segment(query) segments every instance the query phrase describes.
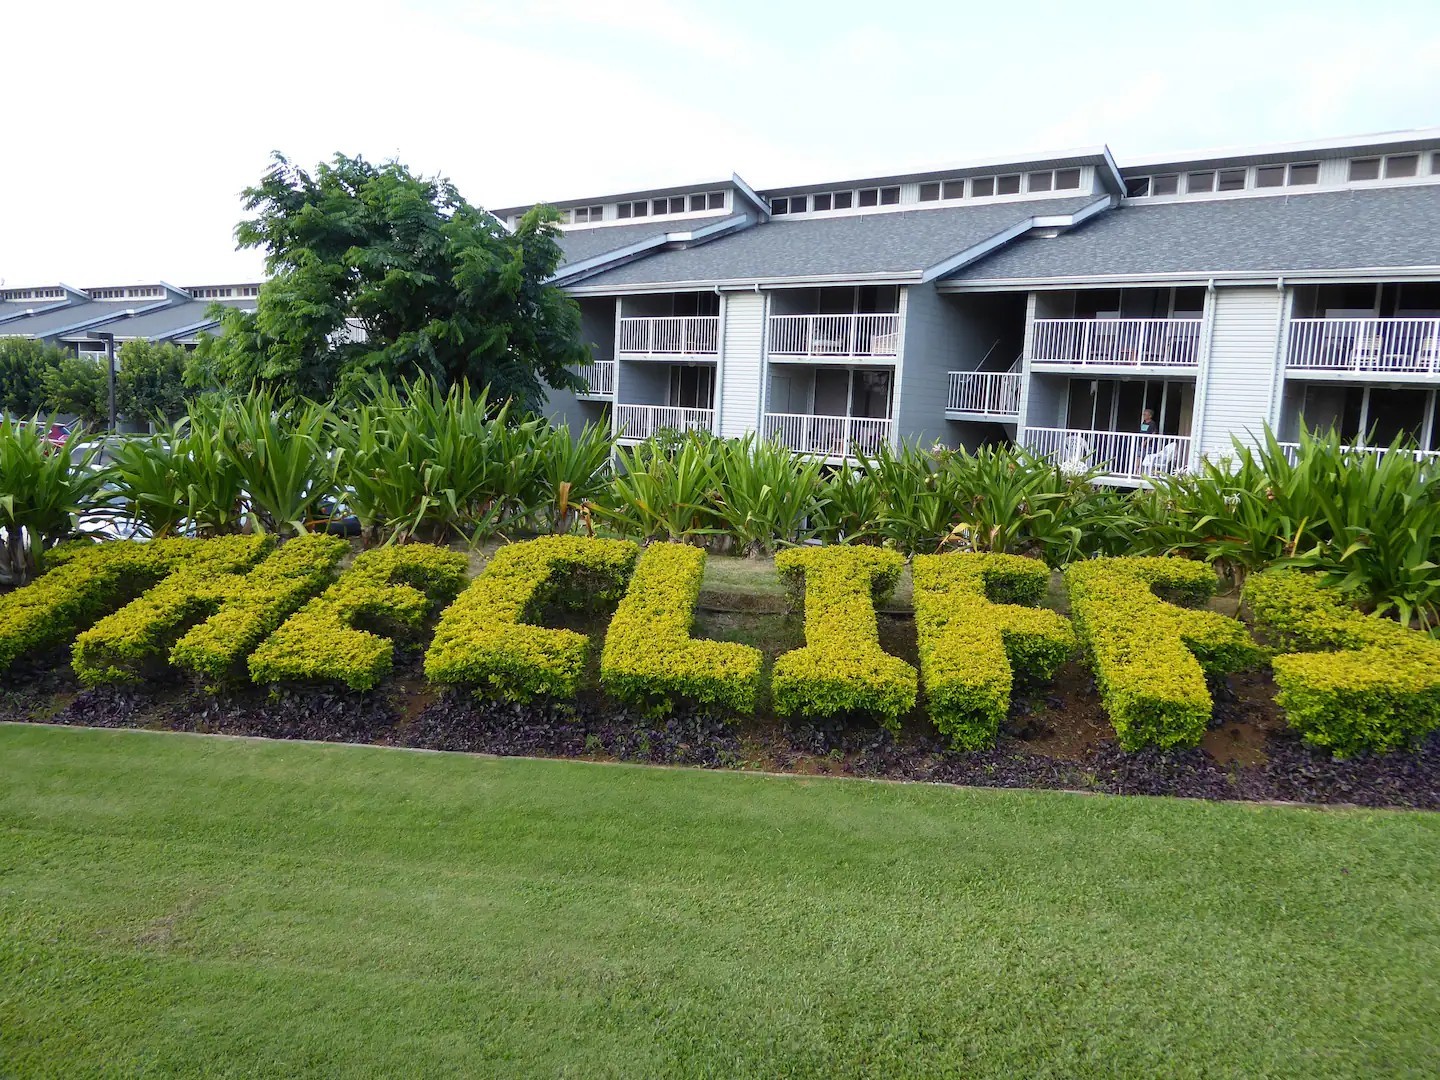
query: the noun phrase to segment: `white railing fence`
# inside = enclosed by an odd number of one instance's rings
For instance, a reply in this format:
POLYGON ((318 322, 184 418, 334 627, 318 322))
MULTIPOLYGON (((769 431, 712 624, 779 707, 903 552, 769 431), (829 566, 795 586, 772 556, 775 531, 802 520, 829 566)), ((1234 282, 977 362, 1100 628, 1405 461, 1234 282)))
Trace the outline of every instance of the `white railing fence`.
POLYGON ((616 362, 612 360, 596 360, 591 365, 578 367, 576 371, 587 383, 587 393, 592 396, 611 396, 614 392, 616 362))
MULTIPOLYGON (((1363 455, 1383 456, 1389 452, 1389 446, 1370 446, 1350 445, 1342 447, 1342 452, 1363 455)), ((1417 461, 1440 462, 1440 450, 1401 449, 1397 452, 1413 457, 1417 461)), ((1280 446, 1287 460, 1293 465, 1299 460, 1300 443, 1296 442, 1280 442, 1280 446)))
POLYGON ((946 408, 951 410, 1006 417, 1018 417, 1019 413, 1023 375, 1019 373, 970 371, 966 372, 949 372, 946 408))
POLYGON ((1293 319, 1290 324, 1287 357, 1288 368, 1326 372, 1393 372, 1427 374, 1440 373, 1440 318, 1398 318, 1394 319, 1293 319))
POLYGON ((1191 441, 1190 436, 1154 435, 1124 432, 1055 428, 1026 427, 1024 441, 1031 450, 1063 468, 1079 472, 1090 469, 1100 469, 1104 475, 1140 480, 1148 477, 1184 472, 1188 465, 1191 441))
POLYGON ((1198 367, 1201 319, 1036 319, 1034 325, 1031 359, 1036 362, 1151 367, 1198 367))
POLYGON ((892 357, 898 355, 900 315, 889 314, 806 315, 773 315, 768 319, 768 351, 772 356, 825 356, 892 357))
POLYGON ((798 452, 834 457, 852 456, 857 449, 867 455, 875 455, 890 439, 892 424, 891 419, 800 414, 766 413, 764 419, 763 436, 768 439, 777 439, 785 446, 798 452))
POLYGON ((662 406, 619 404, 614 408, 614 427, 619 436, 626 439, 642 439, 650 437, 662 430, 685 431, 697 430, 708 431, 713 429, 714 409, 708 409, 662 406))
POLYGON ((718 353, 719 331, 719 316, 677 316, 673 317, 624 317, 619 320, 619 338, 618 349, 620 353, 647 355, 714 355, 718 353))

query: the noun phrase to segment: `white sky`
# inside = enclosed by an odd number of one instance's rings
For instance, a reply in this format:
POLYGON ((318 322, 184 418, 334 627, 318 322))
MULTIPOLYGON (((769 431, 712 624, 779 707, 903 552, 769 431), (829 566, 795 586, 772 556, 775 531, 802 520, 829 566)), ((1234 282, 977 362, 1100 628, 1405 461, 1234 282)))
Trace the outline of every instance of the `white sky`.
POLYGON ((501 3, 434 0, 273 0, 5 3, 1 7, 0 280, 7 284, 239 281, 259 276, 261 256, 233 250, 240 189, 260 179, 273 148, 308 166, 338 151, 448 175, 476 205, 500 206, 724 177, 735 171, 757 186, 870 175, 1026 151, 1108 143, 1121 163, 1148 153, 1440 125, 1440 1, 1210 0, 1178 5, 932 2, 564 0, 501 3))

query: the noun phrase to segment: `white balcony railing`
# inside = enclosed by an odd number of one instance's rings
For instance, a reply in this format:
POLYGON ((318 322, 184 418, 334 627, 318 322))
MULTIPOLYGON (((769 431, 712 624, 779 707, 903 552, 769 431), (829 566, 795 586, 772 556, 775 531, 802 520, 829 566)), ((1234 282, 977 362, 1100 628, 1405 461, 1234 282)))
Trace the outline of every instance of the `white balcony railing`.
POLYGON ((713 429, 714 409, 624 404, 617 404, 614 409, 614 423, 617 436, 629 440, 636 440, 648 438, 663 430, 678 431, 709 431, 713 429))
POLYGON ((768 352, 773 356, 831 357, 894 357, 898 355, 900 335, 900 315, 892 313, 881 314, 801 315, 773 315, 768 319, 768 352))
POLYGON ((1032 362, 1080 365, 1174 368, 1193 368, 1198 366, 1201 321, 1196 319, 1035 319, 1031 354, 1032 362))
POLYGON ((1351 372, 1363 373, 1440 374, 1440 318, 1398 318, 1394 319, 1293 319, 1290 324, 1286 366, 1293 370, 1340 373, 1351 372))
POLYGON ((636 355, 691 356, 695 355, 712 356, 718 353, 719 331, 719 316, 677 316, 673 317, 624 317, 619 320, 618 353, 636 355))
POLYGON ((1024 442, 1034 452, 1049 459, 1063 469, 1079 472, 1091 469, 1099 469, 1105 476, 1141 480, 1154 476, 1183 472, 1187 468, 1191 441, 1189 436, 1153 435, 1122 432, 1059 428, 1026 427, 1024 442))
POLYGON ((577 367, 576 371, 587 383, 587 390, 582 392, 590 396, 603 397, 612 396, 614 392, 616 363, 612 360, 596 360, 591 365, 577 367))
MULTIPOLYGON (((1342 448, 1343 452, 1358 455, 1371 455, 1379 457, 1389 452, 1389 446, 1370 446, 1350 445, 1342 448)), ((1440 450, 1401 449, 1397 452, 1413 457, 1416 461, 1440 463, 1440 450)), ((1300 448, 1299 442, 1280 442, 1280 446, 1286 458, 1293 465, 1298 461, 1300 448)))
POLYGON ((805 414, 766 413, 764 419, 763 435, 768 439, 777 439, 785 446, 798 452, 833 457, 854 456, 856 449, 867 455, 875 455, 890 439, 892 424, 891 419, 805 414))
POLYGON ((1016 418, 1019 414, 1023 375, 1017 372, 970 372, 949 372, 946 408, 950 410, 1006 418, 1016 418))

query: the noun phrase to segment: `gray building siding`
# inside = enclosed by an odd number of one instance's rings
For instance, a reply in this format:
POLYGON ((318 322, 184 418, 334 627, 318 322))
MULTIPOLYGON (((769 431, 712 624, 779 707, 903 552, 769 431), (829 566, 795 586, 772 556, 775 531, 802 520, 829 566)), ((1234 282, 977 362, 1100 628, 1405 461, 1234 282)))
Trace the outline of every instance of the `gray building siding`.
POLYGON ((903 305, 904 312, 903 343, 899 371, 903 372, 895 397, 895 429, 899 442, 920 440, 928 443, 948 435, 944 411, 950 369, 959 369, 963 357, 968 356, 973 367, 982 353, 976 339, 975 328, 966 321, 957 307, 949 304, 928 284, 906 287, 903 305))

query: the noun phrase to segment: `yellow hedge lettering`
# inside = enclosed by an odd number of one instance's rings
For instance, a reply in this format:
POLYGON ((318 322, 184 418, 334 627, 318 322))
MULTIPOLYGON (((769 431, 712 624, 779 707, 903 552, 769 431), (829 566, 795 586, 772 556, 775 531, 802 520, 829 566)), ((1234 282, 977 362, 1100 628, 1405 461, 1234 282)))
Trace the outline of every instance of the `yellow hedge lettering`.
POLYGON ((478 692, 521 702, 541 695, 562 699, 573 697, 579 688, 589 642, 584 635, 570 630, 545 628, 534 624, 546 602, 578 608, 592 608, 619 600, 634 566, 639 549, 633 542, 553 535, 500 548, 484 570, 442 615, 425 662, 426 676, 435 683, 468 687, 478 692))
POLYGON ((411 640, 420 632, 433 609, 451 602, 464 584, 468 560, 464 554, 424 543, 380 548, 362 553, 336 583, 285 621, 249 658, 249 670, 254 683, 337 680, 358 691, 373 689, 392 669, 396 639, 411 640))
POLYGON ((753 713, 761 676, 762 656, 759 650, 742 644, 693 639, 690 635, 704 571, 706 553, 695 547, 672 543, 656 543, 646 549, 611 622, 602 653, 600 678, 603 689, 616 699, 647 707, 659 715, 671 711, 677 698, 738 713, 753 713))
POLYGON ((1280 703, 1289 723, 1309 743, 1343 757, 1366 751, 1383 752, 1412 746, 1440 726, 1440 643, 1389 620, 1359 613, 1337 592, 1322 586, 1315 578, 1290 570, 1272 570, 1248 578, 1243 596, 1257 630, 1288 651, 1271 659, 1280 703))
POLYGON ((1036 680, 1048 680, 1074 650, 1075 640, 1068 622, 1055 612, 1037 607, 1048 591, 1050 572, 1045 563, 1012 555, 957 553, 913 558, 914 606, 921 674, 930 718, 956 749, 978 750, 993 746, 1009 708, 1014 672, 1018 670, 1036 680))
POLYGON ((1200 604, 1215 591, 1215 572, 1204 564, 1176 558, 1098 558, 1070 565, 1064 572, 1075 630, 1096 675, 1101 698, 1122 747, 1131 751, 1148 745, 1164 748, 1197 746, 1214 711, 1205 673, 1224 674, 1257 665, 1265 655, 1249 638, 1243 623, 1212 611, 1183 609, 1161 599, 1157 589, 1184 604, 1200 604))
POLYGON ((772 677, 772 700, 780 715, 830 716, 857 713, 877 716, 885 726, 898 731, 901 717, 914 708, 919 680, 915 668, 881 649, 875 603, 892 593, 905 560, 896 552, 870 547, 835 546, 784 550, 776 556, 776 566, 793 597, 803 595, 806 646, 778 657, 772 677))

